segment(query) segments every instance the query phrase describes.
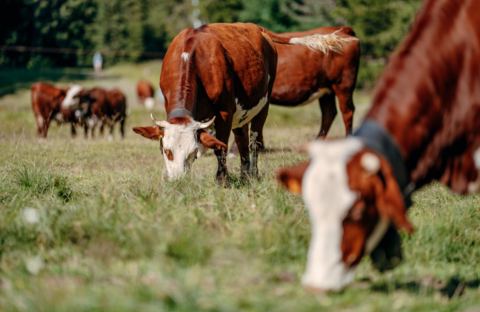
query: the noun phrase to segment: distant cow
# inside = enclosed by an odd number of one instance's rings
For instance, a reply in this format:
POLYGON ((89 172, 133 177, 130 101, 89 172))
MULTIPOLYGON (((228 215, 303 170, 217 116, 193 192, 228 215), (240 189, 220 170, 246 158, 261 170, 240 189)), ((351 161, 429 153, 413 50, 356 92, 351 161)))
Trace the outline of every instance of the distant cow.
POLYGON ((354 136, 341 140, 313 142, 308 148, 311 162, 278 171, 279 178, 286 187, 295 192, 302 192, 305 203, 309 210, 313 233, 303 283, 313 290, 340 289, 352 280, 354 269, 364 255, 371 254, 374 265, 381 270, 393 268, 401 256, 400 240, 396 229, 411 233, 413 228, 406 215, 410 194, 430 182, 438 180, 460 194, 478 192, 480 188, 480 33, 480 2, 476 0, 426 0, 410 33, 391 59, 377 86, 372 107, 354 136))
POLYGON ((153 109, 155 102, 154 96, 155 96, 154 88, 150 82, 146 80, 139 80, 136 87, 137 95, 138 99, 142 105, 143 104, 149 110, 153 109))
POLYGON ((341 38, 335 35, 316 35, 303 38, 277 36, 254 24, 237 23, 233 24, 209 24, 196 29, 186 29, 176 36, 170 46, 163 61, 160 86, 165 97, 167 121, 156 121, 155 127, 136 127, 134 131, 150 139, 159 140, 166 165, 167 177, 176 178, 183 176, 194 160, 201 145, 213 149, 218 161, 217 181, 224 182, 227 176, 226 157, 226 148, 231 129, 234 133, 241 157, 241 172, 243 177, 257 175, 257 161, 258 135, 263 127, 268 111, 268 102, 275 77, 277 57, 273 42, 306 45, 318 50, 341 50, 341 38), (208 133, 205 129, 214 123, 215 118, 215 137, 208 133), (251 123, 251 135, 249 143, 249 123, 251 123), (202 123, 201 120, 210 120, 202 123))
POLYGON ((278 60, 276 76, 270 100, 271 104, 289 107, 293 107, 312 102, 318 98, 322 116, 321 126, 318 135, 322 138, 326 136, 337 113, 335 97, 337 97, 345 128, 346 134, 350 134, 352 130, 354 108, 353 95, 356 83, 360 56, 360 43, 351 27, 322 27, 302 32, 284 33, 280 35, 295 36, 303 36, 315 34, 328 34, 332 32, 345 39, 341 53, 324 53, 301 46, 274 44, 278 54, 278 60))
POLYGON ((82 105, 87 105, 88 107, 86 115, 87 120, 84 125, 85 136, 88 137, 88 131, 90 131, 91 137, 95 137, 95 131, 97 126, 100 125, 100 134, 103 135, 104 127, 107 126, 110 128, 110 138, 113 134, 113 130, 116 123, 119 123, 120 132, 123 139, 125 134, 124 129, 126 118, 126 114, 127 104, 125 95, 118 89, 107 90, 100 87, 95 87, 93 88, 84 90, 78 94, 79 100, 82 105))
POLYGON ((31 90, 31 97, 32 107, 37 127, 37 135, 40 137, 46 138, 48 133, 49 126, 52 120, 62 123, 67 122, 71 124, 71 130, 72 136, 76 136, 75 123, 77 123, 81 114, 76 101, 72 99, 82 88, 79 86, 74 86, 70 88, 59 88, 47 83, 39 82, 32 85, 31 90))

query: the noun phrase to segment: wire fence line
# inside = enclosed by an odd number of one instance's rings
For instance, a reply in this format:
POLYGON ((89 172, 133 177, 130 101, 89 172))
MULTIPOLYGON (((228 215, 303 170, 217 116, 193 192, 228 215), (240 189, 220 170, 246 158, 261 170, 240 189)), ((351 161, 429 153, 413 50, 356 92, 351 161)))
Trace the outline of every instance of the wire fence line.
POLYGON ((89 50, 69 48, 45 47, 38 46, 6 45, 0 45, 0 51, 6 51, 22 53, 32 53, 55 54, 75 54, 92 55, 99 50, 103 55, 110 56, 119 56, 142 55, 148 57, 155 57, 161 58, 164 54, 160 52, 149 51, 127 50, 120 51, 116 50, 105 50, 101 49, 97 50, 89 50))

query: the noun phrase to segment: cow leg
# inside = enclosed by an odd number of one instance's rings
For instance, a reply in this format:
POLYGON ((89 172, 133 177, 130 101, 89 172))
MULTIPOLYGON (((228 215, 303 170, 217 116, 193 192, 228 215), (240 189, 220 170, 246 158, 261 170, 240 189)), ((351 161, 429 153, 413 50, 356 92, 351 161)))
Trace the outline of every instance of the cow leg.
POLYGON ((42 132, 42 136, 43 138, 47 138, 48 130, 49 130, 49 126, 51 121, 50 117, 49 117, 45 119, 43 126, 42 132))
POLYGON ((35 115, 35 119, 37 127, 37 136, 39 137, 43 137, 44 130, 43 132, 45 120, 41 114, 37 114, 39 115, 35 115))
POLYGON ((88 139, 88 129, 89 131, 88 123, 86 120, 83 124, 84 132, 84 138, 87 139, 88 139))
POLYGON ((268 114, 269 104, 267 103, 263 109, 253 118, 251 122, 250 143, 250 152, 251 156, 250 163, 250 176, 258 178, 258 168, 257 164, 258 154, 259 151, 264 149, 263 130, 264 125, 268 114))
POLYGON ((120 131, 122 139, 126 138, 125 137, 125 122, 126 118, 125 117, 121 117, 123 118, 120 121, 120 131))
POLYGON ((71 137, 74 138, 75 138, 77 134, 76 132, 76 128, 74 123, 69 124, 71 125, 71 137))
MULTIPOLYGON (((218 164, 216 176, 216 181, 220 184, 226 186, 228 185, 228 174, 226 161, 227 157, 228 148, 226 149, 215 149, 214 152, 217 158, 218 164)), ((216 138, 228 146, 228 141, 231 129, 231 116, 225 119, 217 117, 215 121, 215 126, 216 138)))
POLYGON ((331 92, 323 95, 319 100, 319 104, 321 112, 322 117, 321 123, 321 127, 317 137, 324 139, 327 135, 336 116, 337 110, 335 100, 335 93, 331 92))
POLYGON ((106 121, 103 119, 102 118, 100 125, 99 131, 99 135, 103 137, 104 133, 104 129, 106 121))
POLYGON ((240 155, 241 165, 241 178, 244 179, 248 177, 250 168, 250 164, 249 139, 248 134, 249 136, 249 131, 248 124, 247 124, 240 128, 234 129, 233 128, 233 132, 235 136, 235 142, 238 149, 240 155))
POLYGON ((113 135, 115 123, 116 122, 112 121, 109 124, 109 135, 108 140, 111 141, 113 140, 113 135))
POLYGON ((353 91, 349 88, 344 88, 337 86, 333 86, 334 90, 339 102, 339 107, 342 114, 344 124, 346 133, 346 135, 352 134, 353 120, 353 116, 355 109, 353 101, 353 91))

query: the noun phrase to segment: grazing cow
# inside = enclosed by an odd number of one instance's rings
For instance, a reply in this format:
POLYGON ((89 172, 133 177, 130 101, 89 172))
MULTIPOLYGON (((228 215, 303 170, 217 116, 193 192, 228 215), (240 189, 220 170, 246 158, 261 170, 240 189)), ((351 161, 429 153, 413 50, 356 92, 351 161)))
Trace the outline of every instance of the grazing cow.
POLYGON ((125 124, 126 118, 127 104, 126 97, 124 93, 118 89, 115 88, 107 91, 107 99, 108 107, 105 111, 105 120, 108 125, 110 129, 109 135, 112 137, 115 123, 118 123, 121 136, 123 139, 125 136, 125 124))
POLYGON ((303 282, 306 287, 316 290, 340 289, 352 280, 354 269, 364 255, 371 254, 374 265, 381 270, 393 268, 398 262, 401 255, 400 240, 396 229, 411 233, 413 228, 406 215, 411 193, 436 179, 460 194, 478 192, 480 188, 480 70, 480 1, 428 0, 424 4, 409 35, 392 57, 376 88, 372 107, 354 136, 341 140, 312 142, 309 146, 310 162, 278 171, 278 178, 290 191, 301 192, 309 211, 312 228, 312 238, 309 249, 307 267, 303 282))
POLYGON ((322 27, 303 32, 286 33, 281 35, 294 36, 303 36, 315 34, 326 34, 334 32, 346 40, 341 53, 323 53, 301 46, 275 44, 278 55, 278 60, 276 76, 270 100, 270 104, 289 107, 294 107, 309 103, 318 99, 322 117, 321 125, 318 136, 322 138, 326 136, 337 113, 335 98, 337 96, 347 135, 351 133, 354 113, 353 94, 356 84, 360 55, 360 42, 350 27, 322 27))
POLYGON ((153 109, 155 102, 154 96, 155 94, 154 89, 152 85, 149 81, 145 80, 139 80, 136 87, 137 95, 138 99, 140 102, 142 104, 149 110, 153 109))
POLYGON ((48 133, 49 125, 53 119, 59 123, 67 122, 71 123, 71 132, 72 136, 76 136, 75 123, 79 122, 79 117, 81 114, 77 105, 79 103, 73 99, 77 93, 81 90, 81 86, 73 86, 70 88, 65 89, 56 87, 50 84, 42 82, 39 82, 32 85, 31 90, 31 96, 32 108, 37 126, 37 135, 40 137, 46 138, 48 133))
POLYGON ((139 127, 132 129, 137 133, 154 140, 160 140, 161 148, 166 164, 167 178, 177 178, 185 174, 195 158, 201 145, 213 149, 218 161, 217 182, 224 183, 227 177, 226 158, 226 149, 229 135, 232 128, 241 156, 241 169, 242 177, 257 175, 257 137, 263 127, 268 111, 268 101, 275 76, 277 54, 272 42, 307 45, 316 50, 342 50, 342 39, 335 35, 314 35, 302 38, 277 36, 254 24, 237 23, 233 24, 209 24, 196 29, 186 29, 176 36, 167 51, 162 67, 160 86, 165 98, 167 121, 156 121, 155 127, 139 127), (205 130, 213 123, 215 118, 216 138, 205 130), (251 135, 249 143, 249 123, 251 123, 251 135), (206 122, 199 122, 206 119, 210 120, 206 122))
POLYGON ((100 124, 100 134, 103 135, 104 127, 109 125, 110 131, 110 138, 112 138, 114 126, 117 121, 120 125, 120 132, 123 139, 125 134, 124 128, 126 117, 126 110, 127 106, 125 94, 117 89, 108 90, 99 87, 96 87, 84 90, 77 95, 82 106, 87 105, 86 121, 84 124, 84 129, 85 137, 88 137, 88 131, 90 129, 91 137, 94 138, 97 125, 100 124))

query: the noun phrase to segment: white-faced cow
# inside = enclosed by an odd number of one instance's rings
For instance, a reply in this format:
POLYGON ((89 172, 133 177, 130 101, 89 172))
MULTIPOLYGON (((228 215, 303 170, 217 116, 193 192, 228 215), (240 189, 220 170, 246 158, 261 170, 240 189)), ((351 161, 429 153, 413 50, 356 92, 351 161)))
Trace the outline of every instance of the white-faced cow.
POLYGON ((317 290, 339 290, 352 281, 354 269, 363 256, 373 252, 372 259, 379 269, 387 269, 396 265, 400 250, 397 229, 412 233, 412 226, 406 215, 410 193, 436 179, 460 194, 476 192, 480 189, 480 2, 476 0, 427 0, 424 4, 409 35, 393 56, 378 84, 373 100, 373 105, 362 124, 352 137, 341 140, 312 142, 309 146, 310 162, 280 170, 278 178, 290 190, 302 193, 310 215, 312 235, 303 282, 306 287, 317 290))
POLYGON ((264 124, 268 111, 268 102, 275 77, 277 54, 273 43, 306 45, 313 49, 324 51, 342 49, 342 38, 334 34, 324 35, 314 35, 301 38, 275 35, 254 24, 237 23, 235 24, 209 24, 196 29, 186 29, 176 36, 169 47, 163 62, 160 80, 160 86, 165 98, 167 121, 157 121, 154 127, 136 127, 134 131, 150 139, 159 140, 166 165, 167 178, 177 178, 184 175, 196 157, 197 152, 202 145, 213 149, 218 161, 217 181, 224 182, 227 176, 226 157, 226 149, 229 135, 232 128, 240 151, 242 176, 257 176, 257 154, 258 136, 264 124), (215 137, 205 130, 214 122, 215 117, 215 137), (249 124, 251 124, 251 135, 249 143, 249 124), (201 120, 210 120, 202 124, 201 120))
POLYGON ((32 111, 33 111, 37 127, 37 135, 46 139, 51 121, 56 121, 59 123, 70 123, 72 136, 76 135, 75 125, 79 120, 81 113, 79 109, 78 102, 75 98, 76 94, 81 91, 81 87, 76 85, 68 88, 60 88, 44 82, 33 83, 31 87, 31 95, 32 111))

